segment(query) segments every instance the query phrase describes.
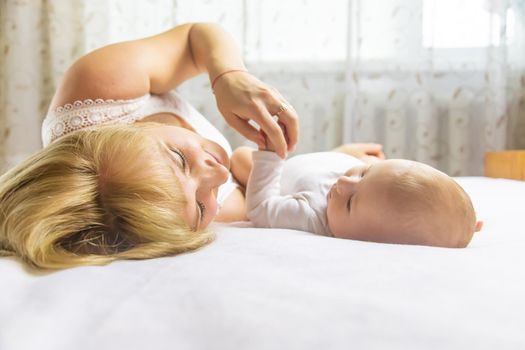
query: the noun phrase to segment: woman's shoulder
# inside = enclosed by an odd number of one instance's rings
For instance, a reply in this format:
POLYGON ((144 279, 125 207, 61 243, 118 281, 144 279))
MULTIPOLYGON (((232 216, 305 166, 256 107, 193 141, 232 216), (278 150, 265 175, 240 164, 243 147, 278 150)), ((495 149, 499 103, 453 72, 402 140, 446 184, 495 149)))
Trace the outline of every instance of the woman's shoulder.
POLYGON ((148 94, 150 89, 148 76, 133 59, 122 57, 117 47, 112 47, 117 45, 110 45, 82 57, 73 64, 66 72, 58 86, 50 105, 50 110, 54 110, 61 106, 74 103, 75 101, 96 100, 127 100, 136 98, 148 94))
POLYGON ((150 37, 108 45, 87 54, 76 61, 65 74, 51 103, 51 110, 66 104, 89 99, 103 99, 124 100, 133 99, 149 93, 156 94, 167 93, 188 79, 200 73, 199 69, 194 63, 188 41, 192 24, 184 24, 176 27, 166 32, 150 37))

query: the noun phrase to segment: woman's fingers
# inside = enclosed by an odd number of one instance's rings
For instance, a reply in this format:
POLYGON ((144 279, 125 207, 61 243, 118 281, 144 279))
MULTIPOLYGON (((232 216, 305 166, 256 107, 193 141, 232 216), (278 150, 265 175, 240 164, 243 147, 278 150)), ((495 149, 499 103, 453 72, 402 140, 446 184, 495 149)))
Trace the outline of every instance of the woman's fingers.
POLYGON ((255 143, 260 147, 265 147, 265 141, 263 137, 262 137, 257 129, 250 125, 248 121, 238 116, 233 113, 223 113, 228 124, 246 138, 255 143))
POLYGON ((235 129, 245 137, 261 146, 266 140, 275 148, 275 152, 284 159, 288 150, 293 151, 297 143, 299 130, 298 116, 293 108, 287 104, 278 91, 249 74, 235 74, 231 73, 224 76, 214 89, 217 105, 229 125, 235 129), (251 118, 267 136, 265 141, 261 133, 248 123, 251 118), (271 115, 277 115, 278 120, 274 120, 271 115))
POLYGON ((266 104, 268 106, 274 106, 270 112, 277 116, 282 129, 283 129, 284 136, 287 143, 287 150, 290 152, 294 151, 299 137, 299 118, 293 106, 284 99, 277 89, 270 86, 270 90, 274 93, 270 93, 270 97, 266 104))
POLYGON ((274 148, 276 153, 283 159, 286 157, 287 149, 287 145, 284 133, 280 126, 278 124, 271 116, 266 107, 262 106, 259 108, 255 108, 252 118, 260 127, 264 132, 274 148))
POLYGON ((291 152, 295 150, 295 147, 298 141, 299 133, 299 125, 297 113, 295 111, 292 106, 287 103, 283 103, 285 109, 278 113, 277 114, 280 124, 284 125, 285 138, 287 145, 287 150, 291 152))

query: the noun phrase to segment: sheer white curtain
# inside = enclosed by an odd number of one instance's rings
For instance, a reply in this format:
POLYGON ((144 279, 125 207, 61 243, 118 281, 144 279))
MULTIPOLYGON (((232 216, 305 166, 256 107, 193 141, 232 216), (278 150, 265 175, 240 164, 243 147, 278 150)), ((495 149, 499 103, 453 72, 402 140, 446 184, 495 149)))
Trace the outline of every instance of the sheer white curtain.
POLYGON ((69 0, 41 0, 29 1, 1 0, 0 5, 0 170, 9 168, 35 151, 41 148, 40 127, 56 85, 65 71, 74 60, 85 53, 109 43, 153 34, 166 29, 173 25, 174 2, 170 0, 141 1, 69 0))
MULTIPOLYGON (((525 76, 523 69, 525 52, 523 32, 525 5, 523 1, 486 0, 330 0, 263 0, 259 1, 239 0, 206 1, 202 0, 158 0, 138 1, 116 0, 56 0, 23 1, 5 0, 1 3, 0 82, 0 145, 4 164, 12 165, 40 147, 39 126, 58 80, 71 62, 84 53, 108 43, 149 35, 186 21, 211 21, 221 23, 236 39, 252 72, 278 89, 296 107, 301 119, 301 140, 297 152, 325 150, 348 141, 373 141, 383 143, 388 156, 414 159, 431 164, 453 175, 481 174, 482 155, 488 149, 525 148, 525 76)), ((183 85, 179 90, 224 132, 234 145, 243 144, 242 138, 225 126, 218 112, 206 77, 202 76, 183 85)))
POLYGON ((347 86, 345 138, 358 141, 373 139, 384 142, 388 156, 415 159, 438 167, 453 175, 481 174, 483 154, 488 150, 525 146, 525 111, 523 107, 524 54, 523 27, 523 1, 451 0, 422 0, 384 1, 352 1, 350 9, 351 17, 349 56, 347 62, 347 86))

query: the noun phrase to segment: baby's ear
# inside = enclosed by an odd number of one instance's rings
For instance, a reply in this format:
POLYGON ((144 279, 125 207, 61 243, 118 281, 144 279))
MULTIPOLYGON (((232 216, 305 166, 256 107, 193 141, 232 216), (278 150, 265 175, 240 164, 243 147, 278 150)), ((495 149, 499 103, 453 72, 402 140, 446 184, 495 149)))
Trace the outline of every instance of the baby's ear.
POLYGON ((479 232, 482 229, 483 225, 483 221, 476 221, 475 228, 475 232, 479 232))

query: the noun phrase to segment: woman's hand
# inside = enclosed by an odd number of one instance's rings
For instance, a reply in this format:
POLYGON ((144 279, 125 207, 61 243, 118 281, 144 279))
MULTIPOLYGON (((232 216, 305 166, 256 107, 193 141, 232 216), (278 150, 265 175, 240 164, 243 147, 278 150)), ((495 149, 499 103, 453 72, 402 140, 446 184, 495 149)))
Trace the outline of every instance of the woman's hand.
POLYGON ((262 82, 247 72, 235 71, 220 76, 215 83, 214 90, 218 108, 228 124, 248 139, 256 143, 263 148, 269 143, 275 147, 275 152, 282 158, 286 158, 286 151, 294 151, 298 138, 299 128, 298 117, 294 109, 284 99, 277 90, 262 82), (252 119, 262 130, 258 130, 249 123, 252 119), (271 117, 276 115, 278 121, 271 117))
POLYGON ((382 150, 382 145, 374 143, 354 143, 352 144, 344 144, 332 150, 334 151, 347 154, 355 157, 364 161, 368 163, 385 159, 385 155, 382 150))

